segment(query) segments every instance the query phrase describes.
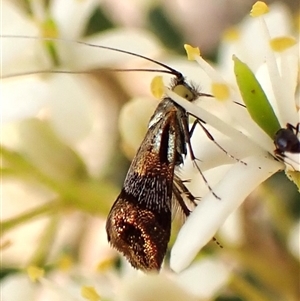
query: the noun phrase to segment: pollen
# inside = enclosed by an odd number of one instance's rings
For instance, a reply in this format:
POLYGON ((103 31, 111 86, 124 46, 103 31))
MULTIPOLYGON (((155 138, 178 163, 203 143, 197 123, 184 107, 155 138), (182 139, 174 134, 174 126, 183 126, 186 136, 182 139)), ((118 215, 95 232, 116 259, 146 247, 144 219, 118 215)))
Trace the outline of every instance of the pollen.
POLYGON ((150 85, 152 95, 156 98, 159 99, 161 99, 164 93, 164 85, 162 76, 158 76, 154 77, 151 83, 151 87, 150 85))
POLYGON ((82 286, 81 289, 81 296, 90 301, 97 301, 101 300, 100 296, 99 295, 95 289, 94 287, 90 286, 82 286))
POLYGON ((258 17, 265 14, 269 12, 269 9, 266 3, 261 1, 257 1, 252 7, 252 9, 250 13, 250 16, 254 17, 258 17))
POLYGON ((230 95, 230 91, 228 86, 226 84, 222 83, 212 83, 212 88, 211 86, 213 96, 218 100, 222 101, 228 99, 230 95))
POLYGON ((235 41, 239 40, 240 36, 240 34, 239 30, 235 27, 231 27, 224 31, 223 35, 223 39, 226 41, 235 41))
POLYGON ((27 268, 27 272, 29 277, 32 282, 36 282, 38 280, 43 277, 45 272, 44 269, 40 268, 36 266, 30 266, 27 268))
POLYGON ((293 37, 283 36, 284 37, 279 37, 271 39, 270 41, 270 45, 273 50, 277 52, 282 52, 289 48, 293 46, 297 43, 295 39, 293 37))
POLYGON ((196 55, 197 56, 200 56, 200 49, 197 47, 192 47, 191 45, 187 44, 185 44, 184 47, 186 51, 188 59, 189 60, 195 60, 196 55))

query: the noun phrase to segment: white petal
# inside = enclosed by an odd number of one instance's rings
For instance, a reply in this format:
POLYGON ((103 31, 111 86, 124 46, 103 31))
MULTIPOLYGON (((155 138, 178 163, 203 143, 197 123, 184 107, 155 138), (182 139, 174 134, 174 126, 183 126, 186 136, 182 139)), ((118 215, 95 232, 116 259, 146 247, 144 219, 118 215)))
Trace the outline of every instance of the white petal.
MULTIPOLYGON (((217 83, 222 83, 226 85, 230 90, 230 94, 227 100, 222 102, 214 100, 210 100, 210 102, 217 102, 219 109, 225 108, 233 121, 236 122, 239 127, 244 129, 244 132, 249 134, 250 137, 254 138, 253 140, 258 142, 263 148, 269 151, 273 151, 273 144, 268 137, 257 124, 253 122, 246 108, 240 106, 235 103, 243 103, 240 94, 235 91, 231 86, 228 81, 228 73, 226 79, 226 80, 208 63, 201 57, 196 57, 196 60, 200 66, 203 71, 211 78, 212 82, 217 83)), ((233 71, 233 61, 230 57, 231 67, 233 71)), ((220 119, 224 120, 223 115, 220 119)))
POLYGON ((239 207, 237 210, 236 210, 231 214, 229 216, 221 227, 218 232, 222 238, 226 241, 226 245, 235 247, 240 246, 244 242, 245 234, 244 236, 244 231, 242 226, 243 218, 243 214, 239 207))
POLYGON ((80 289, 78 284, 74 281, 70 281, 70 280, 67 275, 53 275, 55 276, 51 278, 53 278, 57 277, 56 281, 49 280, 46 278, 41 278, 40 281, 42 290, 40 293, 40 300, 44 300, 59 301, 63 300, 66 301, 78 301, 81 299, 79 293, 80 289))
MULTIPOLYGON (((205 127, 213 137, 214 141, 210 140, 204 131, 200 126, 197 126, 193 134, 191 142, 192 142, 193 150, 196 157, 200 162, 196 162, 200 167, 202 171, 208 170, 225 164, 234 164, 238 160, 240 160, 253 154, 250 149, 239 144, 238 147, 234 139, 231 139, 221 133, 205 123, 205 127), (227 153, 227 154, 222 150, 218 147, 221 146, 227 153), (218 143, 217 146, 214 142, 218 143), (236 160, 231 157, 232 155, 236 160)), ((192 164, 193 168, 195 166, 192 164)))
POLYGON ((85 77, 81 77, 62 75, 55 75, 48 78, 47 83, 51 88, 48 106, 50 107, 51 116, 50 121, 53 127, 61 138, 67 142, 72 143, 81 139, 89 132, 92 126, 92 119, 93 115, 92 108, 89 104, 89 100, 97 98, 96 92, 92 89, 85 77))
POLYGON ((295 94, 295 88, 297 84, 298 68, 299 64, 298 60, 298 56, 295 56, 293 52, 289 51, 290 55, 284 54, 276 60, 277 65, 284 69, 280 79, 277 84, 277 89, 281 90, 281 94, 285 95, 284 100, 276 98, 271 81, 270 82, 269 71, 266 64, 262 64, 258 69, 255 75, 262 87, 267 96, 280 123, 284 128, 287 123, 295 124, 300 121, 296 111, 295 94), (288 66, 283 66, 285 64, 288 66))
POLYGON ((2 280, 1 287, 1 295, 4 301, 18 301, 24 299, 25 295, 27 300, 35 300, 38 288, 37 285, 30 281, 28 276, 24 274, 19 274, 15 273, 10 276, 6 277, 2 280))
MULTIPOLYGON (((235 53, 239 58, 246 62, 249 67, 256 72, 257 67, 261 65, 265 60, 265 50, 264 48, 268 40, 264 34, 260 26, 258 18, 255 18, 248 16, 245 20, 241 25, 241 41, 239 42, 243 45, 239 48, 242 52, 241 54, 238 52, 235 53)), ((279 3, 270 7, 270 12, 263 16, 268 28, 271 38, 275 37, 287 35, 291 34, 291 22, 292 18, 289 13, 285 5, 281 3, 279 3)))
POLYGON ((299 53, 299 43, 287 50, 281 54, 280 61, 280 68, 282 79, 281 86, 286 96, 285 105, 287 108, 284 115, 285 119, 282 120, 282 124, 285 126, 287 122, 295 124, 300 120, 296 113, 297 108, 296 107, 295 93, 299 84, 299 53))
MULTIPOLYGON (((155 57, 162 49, 158 41, 155 36, 148 32, 143 30, 131 29, 123 29, 115 29, 106 31, 103 33, 94 35, 85 39, 84 42, 116 48, 123 50, 129 51, 151 57, 155 57)), ((122 64, 134 61, 134 62, 138 61, 145 65, 145 60, 137 58, 133 56, 120 53, 109 50, 105 50, 95 47, 93 47, 70 44, 65 46, 73 48, 67 53, 71 53, 73 58, 72 66, 81 69, 88 68, 116 66, 118 67, 122 64)), ((135 63, 129 63, 129 67, 133 68, 136 67, 135 63)))
MULTIPOLYGON (((264 45, 265 39, 260 29, 259 23, 257 18, 246 16, 245 18, 236 29, 239 36, 237 40, 233 41, 228 41, 226 40, 222 42, 219 53, 220 53, 219 58, 220 64, 224 74, 226 74, 226 78, 233 81, 234 75, 231 60, 233 54, 234 54, 247 64, 254 72, 265 60, 264 50, 262 45, 264 45)), ((278 2, 270 6, 270 12, 264 16, 270 32, 271 37, 283 36, 291 34, 291 21, 292 19, 286 5, 278 2)))
POLYGON ((220 183, 213 188, 214 192, 222 199, 220 200, 216 199, 211 193, 200 201, 198 205, 181 229, 171 252, 171 266, 174 271, 178 272, 187 267, 201 248, 211 239, 218 229, 225 221, 227 217, 231 214, 258 185, 280 169, 282 165, 273 159, 269 159, 261 157, 250 157, 245 160, 248 166, 238 163, 234 164, 220 183))
POLYGON ((173 281, 167 278, 162 274, 160 275, 145 275, 129 278, 129 277, 123 282, 121 287, 119 288, 117 296, 115 300, 118 301, 141 301, 139 300, 148 301, 167 301, 165 300, 180 301, 184 300, 187 301, 195 301, 198 299, 191 295, 185 290, 183 289, 173 281))
POLYGON ((117 138, 118 108, 116 99, 118 96, 110 90, 104 82, 94 82, 94 78, 89 77, 81 83, 84 94, 85 93, 83 100, 86 104, 86 120, 85 122, 87 133, 81 132, 86 136, 82 136, 80 140, 77 137, 75 147, 85 162, 90 174, 93 175, 98 176, 103 167, 106 166, 108 158, 110 158, 112 152, 116 146, 115 142, 117 138), (89 125, 91 122, 91 129, 89 125))
POLYGON ((74 39, 78 39, 84 32, 87 23, 93 11, 99 4, 99 0, 86 0, 82 1, 74 0, 66 0, 62 1, 58 0, 50 1, 51 6, 50 7, 51 14, 57 25, 59 29, 60 36, 65 38, 74 39))
MULTIPOLYGON (((42 218, 34 219, 30 222, 24 223, 19 227, 16 227, 2 235, 2 242, 11 242, 10 246, 1 250, 1 257, 3 262, 7 267, 12 266, 26 266, 36 248, 41 236, 44 231, 48 223, 48 218, 43 216, 42 218)), ((12 180, 3 180, 1 188, 2 188, 1 202, 2 219, 7 220, 25 213, 45 203, 50 199, 54 197, 54 194, 46 191, 35 186, 35 187, 12 180)))
POLYGON ((206 258, 194 264, 178 275, 176 279, 179 285, 187 290, 194 295, 201 299, 208 299, 212 298, 216 295, 217 291, 221 289, 226 284, 229 279, 230 273, 229 269, 221 262, 216 258, 206 258))
POLYGON ((27 77, 17 79, 3 80, 1 83, 1 112, 2 122, 12 122, 20 120, 24 118, 32 117, 36 115, 40 110, 46 104, 48 100, 48 94, 49 92, 47 82, 36 76, 27 77))
POLYGON ((293 18, 289 9, 283 2, 276 2, 270 6, 270 10, 269 13, 264 15, 264 18, 269 29, 270 34, 272 38, 275 37, 281 36, 288 35, 292 32, 292 22, 293 18))
POLYGON ((25 15, 21 9, 18 9, 18 6, 9 1, 1 0, 1 34, 20 35, 29 35, 34 34, 34 35, 38 33, 38 29, 34 22, 25 15))
MULTIPOLYGON (((39 62, 36 56, 43 61, 42 57, 39 52, 40 48, 39 47, 40 42, 38 40, 9 37, 1 37, 1 75, 4 76, 9 73, 10 74, 23 71, 36 70, 39 62)), ((1 1, 1 34, 6 35, 19 35, 38 36, 39 32, 38 27, 32 20, 28 18, 25 14, 9 1, 1 1)))
POLYGON ((167 89, 165 91, 167 95, 171 97, 171 98, 188 112, 199 119, 204 121, 208 124, 213 127, 220 132, 229 137, 235 141, 239 141, 239 146, 245 149, 247 148, 250 153, 264 155, 265 151, 261 147, 255 143, 242 133, 228 124, 222 120, 211 114, 205 110, 179 96, 175 93, 167 89))
POLYGON ((149 121, 158 103, 157 101, 145 98, 135 98, 126 103, 122 108, 120 113, 119 120, 119 128, 120 134, 122 138, 122 142, 124 150, 127 156, 132 159, 145 136, 148 126, 149 121))

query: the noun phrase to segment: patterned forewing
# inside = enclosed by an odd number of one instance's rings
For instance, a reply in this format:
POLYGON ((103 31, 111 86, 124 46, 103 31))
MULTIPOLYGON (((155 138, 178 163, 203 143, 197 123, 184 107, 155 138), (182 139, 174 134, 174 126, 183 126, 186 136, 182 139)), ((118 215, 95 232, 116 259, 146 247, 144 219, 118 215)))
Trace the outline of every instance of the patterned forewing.
POLYGON ((164 117, 151 126, 132 163, 125 180, 123 189, 114 204, 108 216, 106 227, 109 241, 117 250, 123 253, 132 265, 136 268, 148 271, 151 270, 159 270, 166 252, 170 236, 171 226, 171 210, 172 192, 174 171, 176 155, 176 145, 178 138, 178 123, 176 115, 177 108, 173 106, 166 112, 164 117))

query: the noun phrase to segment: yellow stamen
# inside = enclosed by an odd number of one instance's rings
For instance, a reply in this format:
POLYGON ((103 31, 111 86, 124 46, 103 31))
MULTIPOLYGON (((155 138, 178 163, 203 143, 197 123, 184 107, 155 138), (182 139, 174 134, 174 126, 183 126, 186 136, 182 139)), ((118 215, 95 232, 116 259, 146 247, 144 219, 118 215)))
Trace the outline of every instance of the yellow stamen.
POLYGON ((99 301, 101 299, 99 294, 96 291, 94 287, 90 286, 82 286, 81 289, 81 296, 90 301, 99 301))
POLYGON ((112 267, 113 263, 114 262, 112 258, 109 258, 105 260, 98 263, 96 267, 96 271, 98 272, 102 272, 106 271, 112 267))
POLYGON ((41 33, 44 38, 58 38, 59 36, 58 28, 57 27, 55 23, 52 19, 47 19, 46 21, 42 23, 41 29, 42 33, 41 33))
POLYGON ((69 271, 73 264, 73 260, 71 256, 67 255, 64 255, 59 259, 58 264, 58 268, 63 271, 69 271))
POLYGON ((239 40, 240 36, 240 34, 239 30, 235 27, 231 27, 224 31, 223 35, 223 39, 226 41, 235 41, 239 40))
POLYGON ((230 92, 229 88, 226 84, 222 83, 212 83, 212 87, 211 88, 213 96, 218 100, 225 100, 229 98, 230 94, 230 92))
POLYGON ((195 60, 196 55, 197 56, 200 56, 200 49, 197 47, 192 47, 191 45, 187 44, 185 44, 184 47, 186 51, 188 58, 188 60, 195 60))
POLYGON ((287 49, 293 46, 297 43, 296 39, 292 38, 294 37, 282 36, 284 37, 279 37, 271 39, 270 41, 270 45, 273 50, 277 52, 282 52, 287 49))
POLYGON ((43 277, 45 272, 44 269, 40 268, 36 266, 30 266, 27 268, 27 272, 29 277, 32 282, 36 282, 38 280, 42 277, 43 277))
POLYGON ((151 92, 154 97, 158 99, 161 99, 164 93, 164 85, 162 76, 155 76, 152 81, 151 84, 150 89, 151 87, 151 92))
POLYGON ((266 3, 261 1, 257 1, 252 7, 252 9, 250 13, 250 16, 254 17, 258 17, 265 14, 269 12, 269 9, 266 3))

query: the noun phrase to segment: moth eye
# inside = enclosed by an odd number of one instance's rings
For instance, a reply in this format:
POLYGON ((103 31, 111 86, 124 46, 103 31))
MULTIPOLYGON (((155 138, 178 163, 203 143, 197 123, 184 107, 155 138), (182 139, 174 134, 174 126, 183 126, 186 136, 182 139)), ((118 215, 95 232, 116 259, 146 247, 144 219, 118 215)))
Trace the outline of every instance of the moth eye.
POLYGON ((176 85, 173 89, 174 92, 180 96, 188 100, 189 101, 193 101, 195 98, 195 96, 187 86, 181 85, 176 85))

